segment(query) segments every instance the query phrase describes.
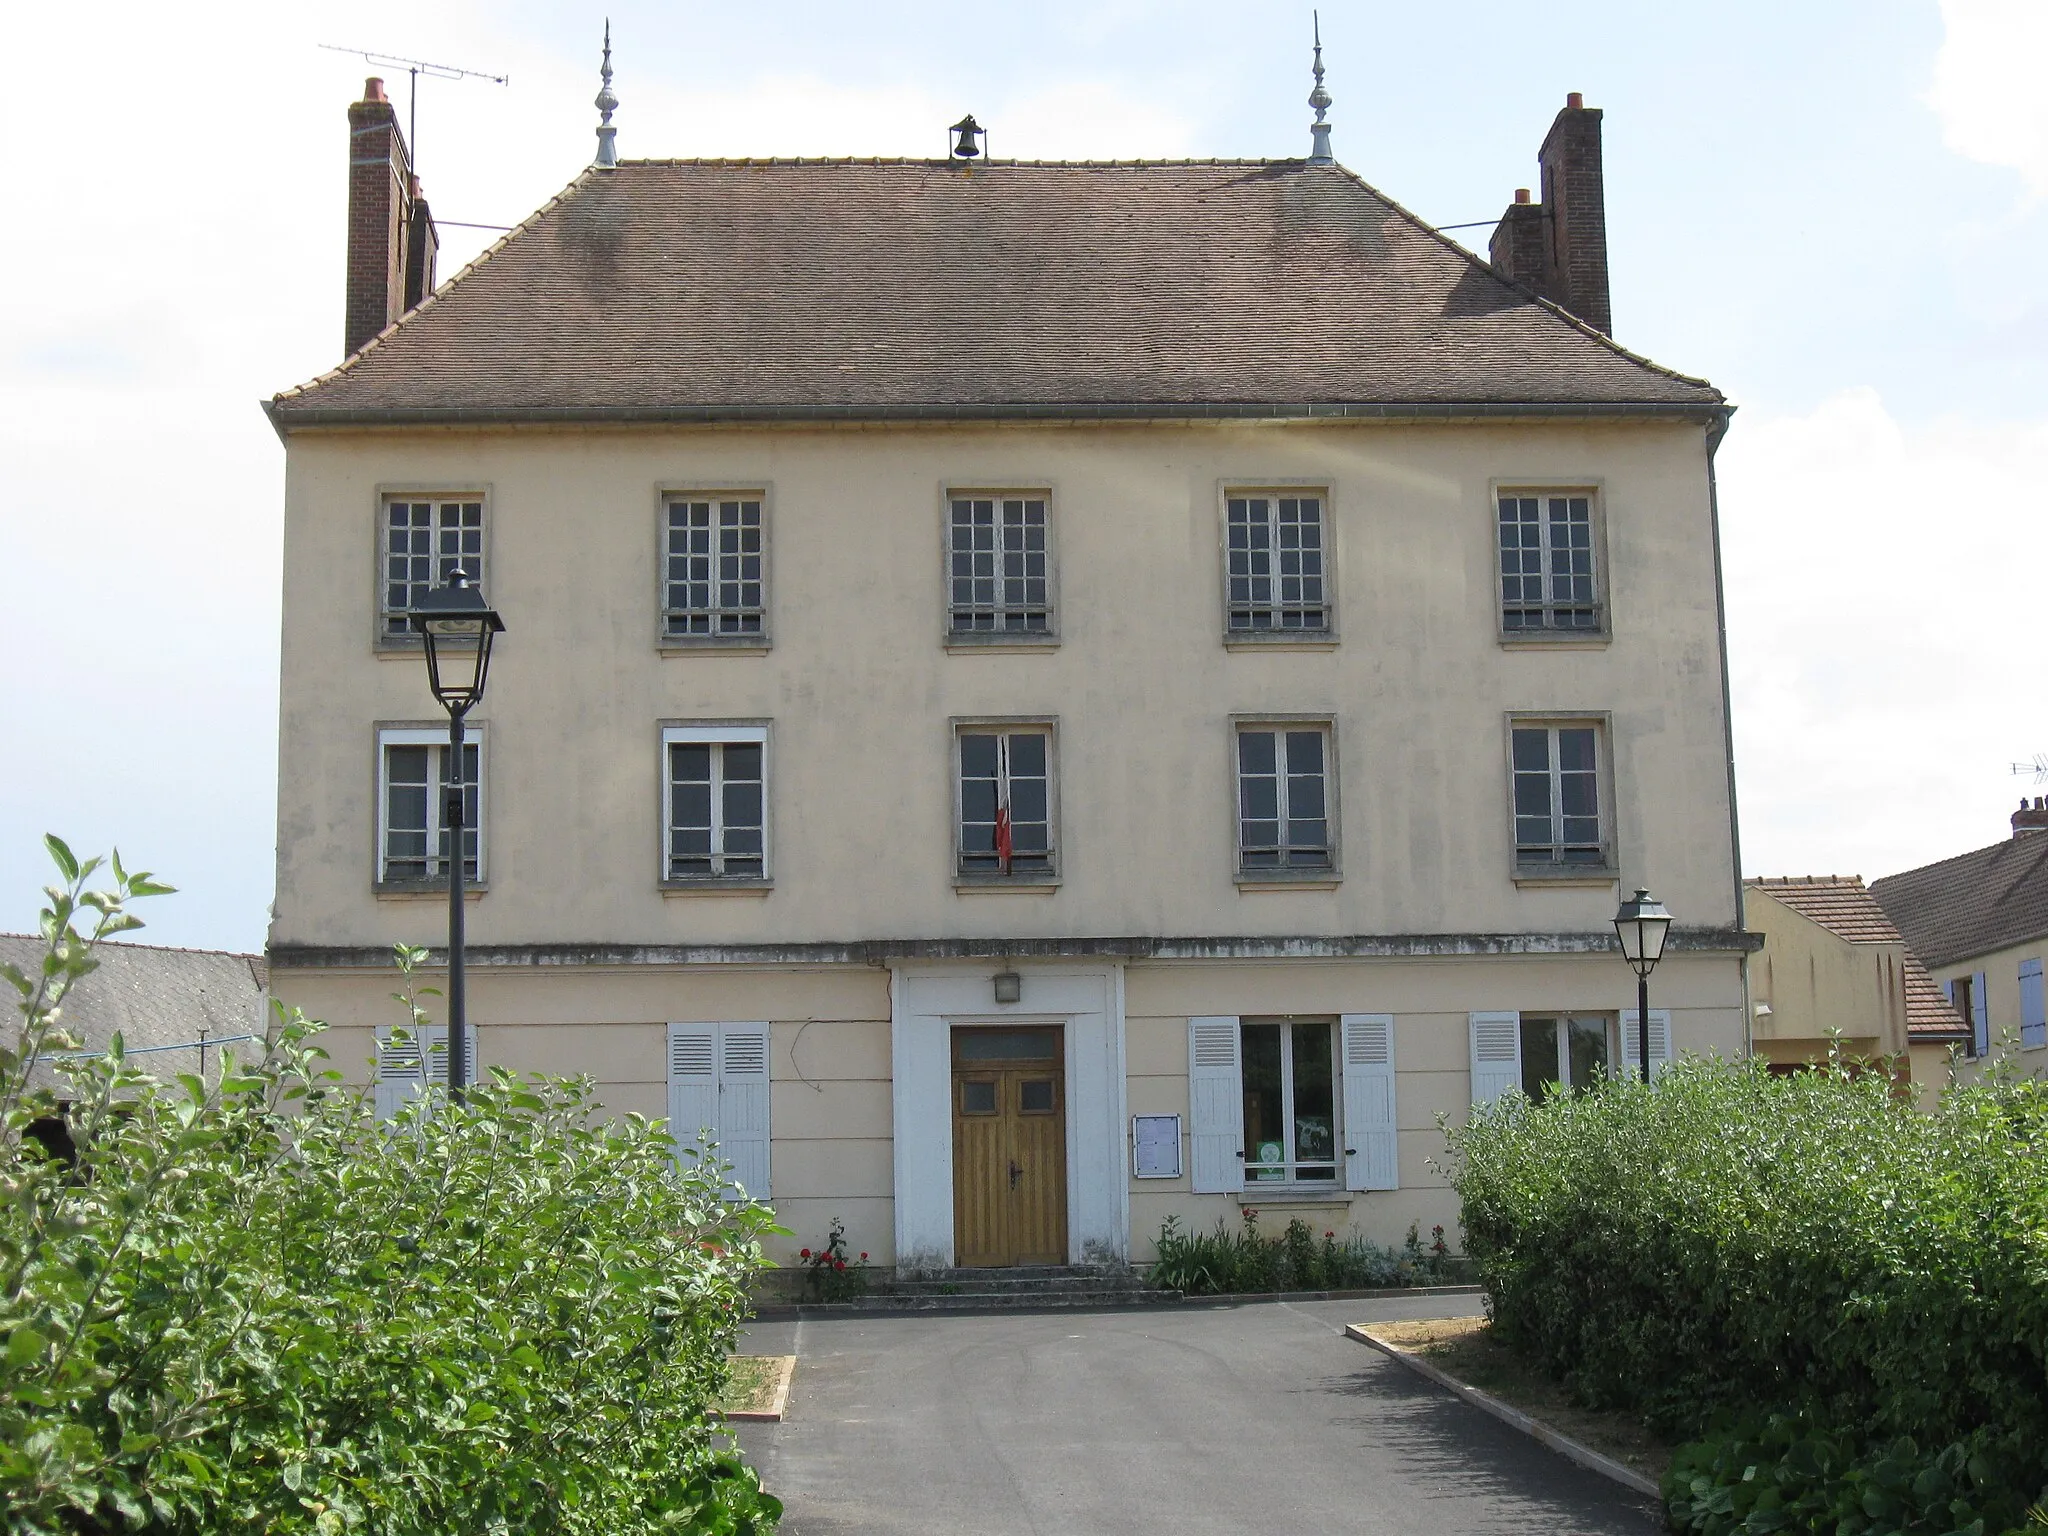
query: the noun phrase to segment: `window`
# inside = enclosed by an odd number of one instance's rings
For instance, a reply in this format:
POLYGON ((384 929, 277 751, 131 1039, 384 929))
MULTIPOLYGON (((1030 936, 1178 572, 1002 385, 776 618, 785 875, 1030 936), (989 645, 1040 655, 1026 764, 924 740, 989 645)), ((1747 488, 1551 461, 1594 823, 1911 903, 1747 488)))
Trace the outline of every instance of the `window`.
POLYGON ((1337 1174, 1335 1091, 1334 1020, 1241 1020, 1246 1184, 1290 1182, 1335 1184, 1337 1174))
POLYGON ((1338 1017, 1269 1016, 1265 1017, 1200 1016, 1189 1019, 1189 1098, 1193 1188, 1197 1192, 1237 1191, 1268 1186, 1314 1189, 1387 1190, 1399 1188, 1397 1120, 1395 1109, 1394 1018, 1391 1014, 1345 1014, 1338 1017))
MULTIPOLYGON (((376 1032, 374 1111, 378 1120, 396 1119, 408 1101, 448 1087, 448 1028, 444 1025, 424 1025, 413 1028, 382 1026, 376 1032)), ((477 1029, 473 1024, 465 1033, 466 1078, 473 1083, 477 1081, 477 1029)))
POLYGON ((666 502, 664 569, 664 638, 668 640, 757 640, 765 637, 765 587, 763 501, 759 495, 677 495, 666 502))
POLYGON ((2018 976, 2021 1034, 2020 1041, 2022 1049, 2034 1049, 2048 1046, 2048 997, 2044 997, 2043 962, 2037 957, 2019 962, 2018 976))
POLYGON ((483 502, 479 495, 460 495, 429 498, 406 497, 386 499, 382 634, 387 641, 414 638, 409 617, 418 600, 428 591, 446 584, 453 570, 462 568, 480 590, 487 587, 483 562, 483 502))
POLYGON ((742 1194, 762 1202, 771 1198, 771 1133, 770 1038, 767 1023, 671 1022, 668 1027, 668 1129, 678 1160, 713 1154, 731 1164, 727 1196, 742 1194))
POLYGON ((1522 1089, 1532 1099, 1539 1101, 1558 1086, 1580 1093, 1591 1087, 1599 1074, 1612 1070, 1612 1017, 1607 1015, 1561 1015, 1522 1013, 1519 1023, 1522 1089))
POLYGON ((1226 495, 1226 554, 1227 630, 1232 634, 1325 632, 1330 628, 1325 581, 1323 498, 1317 494, 1261 494, 1240 492, 1226 495))
POLYGON ((1508 635, 1549 632, 1598 633, 1603 627, 1596 578, 1591 495, 1581 492, 1557 493, 1503 492, 1497 498, 1502 628, 1508 635))
POLYGON ((1990 1038, 1986 973, 1978 972, 1950 978, 1947 984, 1950 1000, 1958 1016, 1971 1028, 1971 1039, 1966 1055, 1981 1058, 1990 1055, 1990 1038))
POLYGON ((950 631, 956 635, 1051 636, 1053 612, 1048 567, 1048 500, 1042 495, 995 495, 957 494, 951 497, 948 533, 950 631))
POLYGON ((1239 726, 1236 735, 1239 871, 1252 875, 1292 871, 1328 872, 1334 867, 1328 800, 1329 728, 1324 726, 1239 726))
POLYGON ((1516 865, 1525 870, 1604 869, 1609 862, 1601 812, 1599 728, 1592 724, 1520 724, 1512 727, 1512 789, 1516 865))
POLYGON ((963 727, 957 733, 958 795, 958 869, 961 876, 1048 878, 1056 872, 1051 807, 1051 732, 1047 726, 1003 729, 963 727))
MULTIPOLYGON (((377 881, 383 885, 446 884, 451 856, 447 732, 429 728, 386 728, 379 731, 380 776, 377 881)), ((482 740, 479 728, 467 727, 459 772, 465 881, 482 883, 484 872, 480 763, 482 740)))
POLYGON ((759 881, 767 878, 766 767, 766 726, 665 727, 666 845, 663 879, 672 882, 741 880, 759 881))

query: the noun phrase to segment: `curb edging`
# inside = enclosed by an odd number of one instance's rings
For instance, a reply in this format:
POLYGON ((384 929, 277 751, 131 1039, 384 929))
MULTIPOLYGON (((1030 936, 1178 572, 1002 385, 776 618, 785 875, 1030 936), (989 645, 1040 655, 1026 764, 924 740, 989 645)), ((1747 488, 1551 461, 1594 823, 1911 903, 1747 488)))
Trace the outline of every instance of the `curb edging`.
POLYGON ((787 1403, 797 1357, 793 1355, 779 1356, 779 1372, 771 1404, 765 1409, 722 1412, 720 1416, 728 1422, 781 1422, 786 1415, 787 1403))
POLYGON ((1454 1378, 1418 1354, 1372 1336, 1364 1325, 1346 1324, 1344 1334, 1391 1357, 1413 1371, 1511 1427, 1531 1437, 1574 1462, 1662 1504, 1661 1488, 1648 1477, 1556 1430, 1489 1393, 1454 1378))

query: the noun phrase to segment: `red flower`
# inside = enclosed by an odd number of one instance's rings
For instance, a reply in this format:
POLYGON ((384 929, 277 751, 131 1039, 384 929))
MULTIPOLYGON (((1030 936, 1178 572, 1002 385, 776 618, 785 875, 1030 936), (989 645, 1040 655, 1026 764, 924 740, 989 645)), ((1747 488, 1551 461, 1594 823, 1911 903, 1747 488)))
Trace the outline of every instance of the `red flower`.
POLYGON ((859 1256, 862 1261, 866 1261, 870 1256, 867 1252, 863 1251, 859 1256))
POLYGON ((1334 1230, 1326 1230, 1325 1235, 1326 1239, 1334 1239, 1334 1230))
POLYGON ((807 1247, 800 1250, 800 1257, 809 1260, 812 1256, 812 1251, 807 1247))
POLYGON ((844 1271, 846 1267, 845 1260, 836 1260, 834 1266, 837 1271, 844 1271))

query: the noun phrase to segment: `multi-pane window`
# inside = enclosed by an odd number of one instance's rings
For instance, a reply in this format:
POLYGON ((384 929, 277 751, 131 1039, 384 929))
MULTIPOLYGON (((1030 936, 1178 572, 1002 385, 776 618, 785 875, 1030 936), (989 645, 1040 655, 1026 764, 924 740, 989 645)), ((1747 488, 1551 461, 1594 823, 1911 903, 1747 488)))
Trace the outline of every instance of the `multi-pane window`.
POLYGON ((1291 1182, 1335 1183, 1339 1159, 1335 1113, 1337 1077, 1333 1020, 1325 1019, 1244 1020, 1240 1024, 1245 1178, 1247 1184, 1291 1182))
POLYGON ((1227 628, 1233 632, 1325 631, 1329 626, 1326 586, 1323 499, 1317 495, 1232 494, 1227 497, 1227 628))
POLYGON ((1608 859, 1600 808, 1598 727, 1586 724, 1544 725, 1516 725, 1512 731, 1513 810, 1517 865, 1525 867, 1605 866, 1608 859))
POLYGON ((1543 1015, 1522 1013, 1519 1024, 1522 1087, 1529 1097, 1539 1101, 1559 1086, 1579 1093, 1589 1089, 1601 1073, 1612 1070, 1611 1035, 1614 1023, 1609 1015, 1543 1015))
MULTIPOLYGON (((378 875, 379 883, 445 882, 449 876, 451 816, 447 733, 424 729, 388 729, 380 732, 380 811, 378 875)), ((480 765, 481 739, 476 730, 466 730, 459 771, 464 879, 479 882, 483 874, 480 765)))
POLYGON ((1328 870, 1332 865, 1327 775, 1328 731, 1324 726, 1270 727, 1239 727, 1236 738, 1240 868, 1247 872, 1278 870, 1328 870))
POLYGON ((673 727, 665 730, 667 827, 664 878, 673 881, 712 879, 765 879, 767 872, 765 775, 767 734, 765 727, 673 727))
POLYGON ((483 503, 478 497, 395 498, 386 501, 383 600, 384 635, 394 638, 412 636, 410 614, 421 597, 434 588, 446 585, 452 572, 460 567, 480 590, 486 586, 483 565, 483 503))
POLYGON ((762 501, 758 496, 671 497, 666 508, 664 589, 665 633, 668 638, 722 637, 747 639, 765 634, 764 539, 762 501))
POLYGON ((1597 632, 1602 627, 1595 568, 1591 497, 1582 493, 1503 493, 1498 498, 1498 526, 1503 630, 1510 633, 1533 631, 1597 632))
POLYGON ((1047 501, 1043 496, 957 495, 950 498, 949 537, 949 628, 955 633, 1050 635, 1052 627, 1052 607, 1048 574, 1047 501))
POLYGON ((1050 730, 1042 726, 1017 729, 963 728, 958 734, 958 868, 963 875, 1048 876, 1053 873, 1054 849, 1050 808, 1050 730))

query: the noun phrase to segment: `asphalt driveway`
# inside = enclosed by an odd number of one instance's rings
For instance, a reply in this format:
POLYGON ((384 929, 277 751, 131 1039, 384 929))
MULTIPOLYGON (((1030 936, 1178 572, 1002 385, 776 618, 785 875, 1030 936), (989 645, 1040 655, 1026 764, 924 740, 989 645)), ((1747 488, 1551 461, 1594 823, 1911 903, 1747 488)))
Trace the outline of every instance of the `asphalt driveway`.
POLYGON ((1095 1312, 867 1317, 756 1325, 747 1351, 800 1356, 785 1421, 739 1426, 742 1447, 787 1508, 784 1529, 796 1536, 986 1533, 990 1536, 1081 1536, 1155 1532, 1191 1536, 1300 1531, 1392 1536, 1457 1533, 1626 1533, 1641 1536, 1664 1528, 1651 1503, 1566 1460, 1341 1334, 1344 1322, 1473 1313, 1476 1296, 1095 1312))

